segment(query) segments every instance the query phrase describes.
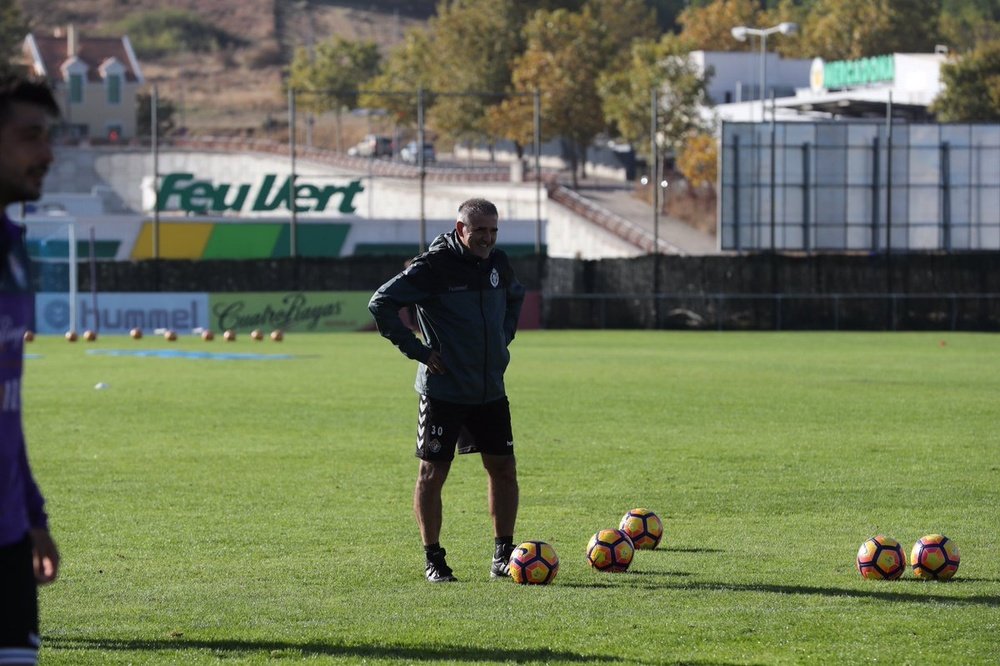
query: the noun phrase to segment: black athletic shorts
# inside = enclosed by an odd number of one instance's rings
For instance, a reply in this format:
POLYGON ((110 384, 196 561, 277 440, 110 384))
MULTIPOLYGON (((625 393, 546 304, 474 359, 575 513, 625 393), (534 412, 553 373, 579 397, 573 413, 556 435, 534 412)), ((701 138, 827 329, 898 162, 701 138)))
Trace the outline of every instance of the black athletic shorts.
POLYGON ((435 461, 450 461, 454 459, 456 444, 460 454, 480 452, 495 455, 513 455, 514 449, 509 403, 506 397, 489 403, 472 405, 452 403, 421 396, 419 404, 418 429, 416 444, 416 456, 424 460, 435 461))
POLYGON ((29 535, 20 541, 0 548, 0 624, 0 664, 33 664, 37 662, 37 654, 40 642, 39 633, 37 590, 32 561, 32 545, 29 535))

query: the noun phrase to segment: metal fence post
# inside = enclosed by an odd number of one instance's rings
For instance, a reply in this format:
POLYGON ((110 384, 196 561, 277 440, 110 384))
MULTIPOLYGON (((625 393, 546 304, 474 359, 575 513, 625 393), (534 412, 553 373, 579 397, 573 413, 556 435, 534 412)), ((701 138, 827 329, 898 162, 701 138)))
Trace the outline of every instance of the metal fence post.
POLYGON ((290 176, 288 182, 288 204, 290 212, 290 226, 289 245, 290 257, 294 259, 297 255, 297 215, 295 179, 296 175, 296 113, 295 92, 293 88, 289 86, 288 95, 289 131, 289 142, 290 176))
POLYGON ((733 135, 733 222, 734 244, 736 252, 741 250, 741 237, 740 230, 741 226, 740 213, 740 140, 739 135, 733 135))
POLYGON ((940 150, 941 189, 942 238, 943 250, 950 252, 952 249, 952 230, 951 205, 950 152, 950 143, 946 141, 941 143, 940 150))
POLYGON ((811 247, 809 235, 810 231, 809 219, 810 215, 810 197, 811 191, 809 186, 811 174, 810 167, 810 145, 806 142, 802 144, 802 168, 803 176, 802 199, 802 217, 803 249, 808 253, 811 247))
POLYGON ((873 138, 872 156, 873 168, 871 209, 872 211, 871 250, 877 252, 880 245, 879 239, 880 181, 880 147, 879 136, 873 138))

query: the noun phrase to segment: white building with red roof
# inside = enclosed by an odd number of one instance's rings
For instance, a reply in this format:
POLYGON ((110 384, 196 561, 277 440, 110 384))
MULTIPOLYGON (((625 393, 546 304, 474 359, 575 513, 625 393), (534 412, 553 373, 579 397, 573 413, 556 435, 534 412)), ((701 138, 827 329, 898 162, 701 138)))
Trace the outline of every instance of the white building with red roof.
POLYGON ((118 142, 136 137, 137 107, 137 93, 145 83, 140 65, 128 37, 81 37, 72 25, 65 29, 57 29, 53 35, 47 36, 31 33, 24 39, 23 52, 31 73, 49 81, 60 105, 65 131, 74 138, 118 142))

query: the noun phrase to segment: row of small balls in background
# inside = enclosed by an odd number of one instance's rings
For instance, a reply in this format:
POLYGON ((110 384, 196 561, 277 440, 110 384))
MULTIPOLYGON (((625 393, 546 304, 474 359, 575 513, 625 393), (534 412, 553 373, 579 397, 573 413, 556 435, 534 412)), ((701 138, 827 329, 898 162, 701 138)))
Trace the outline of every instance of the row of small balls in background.
MULTIPOLYGON (((157 334, 162 334, 167 341, 175 341, 179 338, 175 330, 169 329, 157 329, 157 334)), ((195 333, 207 342, 215 339, 215 333, 210 329, 196 329, 195 333)), ((97 332, 90 330, 85 330, 82 335, 82 339, 89 342, 97 341, 97 332)), ((285 338, 282 330, 277 329, 271 332, 269 336, 272 341, 279 342, 285 338)), ((264 341, 264 334, 259 328, 250 332, 250 339, 257 341, 264 341)), ((235 331, 228 329, 223 333, 223 339, 232 342, 237 340, 237 335, 235 331)), ((144 334, 141 328, 132 328, 129 334, 134 339, 142 339, 144 334)), ((66 340, 70 342, 76 342, 80 336, 72 330, 65 333, 66 340)), ((28 330, 24 334, 24 342, 32 342, 36 336, 33 331, 28 330)))
MULTIPOLYGON (((594 534, 586 548, 587 561, 592 568, 605 572, 624 572, 630 567, 636 549, 655 549, 663 537, 663 523, 655 513, 645 508, 637 508, 627 512, 621 520, 618 529, 603 529, 594 534)), ((551 583, 559 570, 559 559, 552 545, 541 541, 526 541, 515 548, 510 560, 510 576, 516 583, 542 585, 551 583)))
MULTIPOLYGON (((960 563, 960 552, 956 543, 944 535, 938 534, 929 534, 918 539, 913 545, 910 555, 910 563, 915 577, 926 580, 948 581, 956 574, 960 563)), ((901 544, 893 538, 883 535, 878 535, 868 539, 860 546, 856 561, 857 569, 863 578, 881 580, 895 580, 901 577, 907 566, 907 560, 901 544)))

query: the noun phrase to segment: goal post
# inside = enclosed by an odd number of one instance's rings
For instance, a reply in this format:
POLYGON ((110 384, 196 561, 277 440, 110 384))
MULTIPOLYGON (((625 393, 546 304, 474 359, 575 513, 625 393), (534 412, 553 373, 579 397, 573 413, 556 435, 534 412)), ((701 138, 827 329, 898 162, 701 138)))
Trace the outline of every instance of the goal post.
POLYGON ((35 328, 38 333, 61 333, 77 330, 78 278, 78 252, 76 222, 71 218, 40 217, 31 215, 21 220, 26 230, 26 244, 32 263, 33 286, 36 294, 35 328))

